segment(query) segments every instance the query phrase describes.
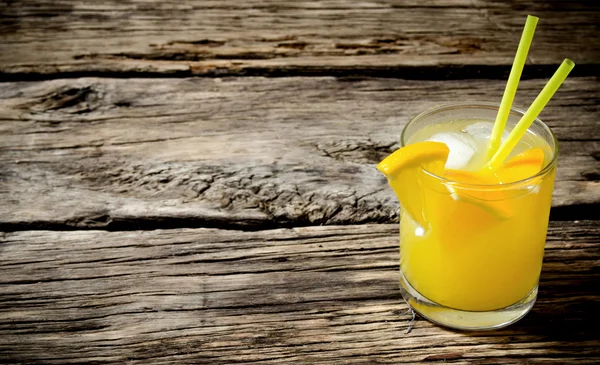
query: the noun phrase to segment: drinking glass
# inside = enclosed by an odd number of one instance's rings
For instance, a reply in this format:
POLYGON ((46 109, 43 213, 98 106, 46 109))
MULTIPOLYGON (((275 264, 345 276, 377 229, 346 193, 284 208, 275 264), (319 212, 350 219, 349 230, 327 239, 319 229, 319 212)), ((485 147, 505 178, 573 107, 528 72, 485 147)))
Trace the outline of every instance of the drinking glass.
MULTIPOLYGON (((403 297, 414 310, 432 322, 457 329, 480 330, 504 327, 524 317, 534 305, 537 296, 553 190, 558 150, 557 141, 550 128, 537 118, 528 131, 539 144, 528 147, 542 147, 547 153, 546 164, 540 172, 523 180, 505 184, 489 185, 469 184, 450 180, 423 170, 419 178, 419 190, 412 193, 420 195, 427 227, 417 224, 401 206, 400 219, 400 286, 403 297)), ((434 108, 418 115, 405 126, 401 136, 401 146, 421 141, 413 139, 416 132, 427 126, 466 120, 494 122, 498 109, 498 105, 483 103, 459 103, 434 108)), ((506 127, 509 131, 525 112, 512 108, 506 127)))

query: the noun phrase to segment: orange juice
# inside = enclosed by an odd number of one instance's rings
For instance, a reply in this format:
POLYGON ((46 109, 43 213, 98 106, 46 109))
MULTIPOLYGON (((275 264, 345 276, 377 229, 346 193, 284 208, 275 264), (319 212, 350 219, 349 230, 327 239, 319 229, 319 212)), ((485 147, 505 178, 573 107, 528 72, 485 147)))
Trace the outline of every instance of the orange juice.
MULTIPOLYGON (((485 163, 485 148, 497 109, 489 105, 462 105, 434 109, 416 118, 406 127, 402 137, 404 146, 430 141, 446 144, 450 150, 444 167, 430 163, 417 170, 404 169, 411 175, 393 179, 387 172, 389 183, 401 200, 400 229, 400 262, 402 293, 409 304, 420 313, 433 321, 453 327, 474 329, 493 328, 509 324, 525 315, 535 301, 542 262, 555 173, 556 141, 548 128, 539 119, 521 140, 503 167, 493 175, 478 175, 485 163)), ((522 112, 513 110, 508 127, 515 124, 522 112)))

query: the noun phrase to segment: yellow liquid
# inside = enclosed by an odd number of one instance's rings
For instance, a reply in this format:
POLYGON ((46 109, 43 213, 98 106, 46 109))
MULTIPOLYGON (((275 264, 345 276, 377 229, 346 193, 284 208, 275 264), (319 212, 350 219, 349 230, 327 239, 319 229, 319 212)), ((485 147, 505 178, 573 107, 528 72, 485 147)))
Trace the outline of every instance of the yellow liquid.
MULTIPOLYGON (((414 192, 422 197, 428 227, 420 227, 405 211, 401 210, 400 231, 401 270, 410 284, 425 297, 438 304, 455 309, 471 311, 486 311, 499 309, 515 304, 527 296, 537 285, 541 269, 554 181, 555 168, 546 174, 531 181, 486 189, 474 189, 470 186, 452 185, 424 173, 419 176, 420 189, 414 192), (459 198, 451 192, 458 192, 460 197, 474 197, 470 199, 459 198)), ((438 132, 460 129, 461 123, 437 124, 416 133, 408 143, 421 141, 438 132)), ((551 157, 550 147, 543 139, 531 133, 524 138, 514 153, 533 147, 540 147, 548 151, 547 160, 551 157)))

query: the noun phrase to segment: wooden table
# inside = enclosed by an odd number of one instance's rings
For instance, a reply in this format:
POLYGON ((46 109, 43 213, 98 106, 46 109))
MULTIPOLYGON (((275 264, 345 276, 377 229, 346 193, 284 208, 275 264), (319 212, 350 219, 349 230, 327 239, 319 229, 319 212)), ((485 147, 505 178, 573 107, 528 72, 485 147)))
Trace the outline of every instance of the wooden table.
POLYGON ((600 6, 594 1, 349 1, 218 0, 180 1, 17 0, 0 2, 0 342, 0 363, 74 363, 327 364, 424 363, 481 364, 560 364, 600 362, 600 225, 600 88, 597 71, 600 61, 600 6), (384 178, 375 170, 375 163, 398 146, 400 130, 411 117, 432 106, 452 101, 499 101, 527 13, 541 17, 515 105, 526 108, 564 57, 574 58, 578 66, 541 115, 560 139, 561 152, 538 303, 525 319, 503 330, 481 333, 450 332, 411 315, 398 290, 398 205, 384 178))

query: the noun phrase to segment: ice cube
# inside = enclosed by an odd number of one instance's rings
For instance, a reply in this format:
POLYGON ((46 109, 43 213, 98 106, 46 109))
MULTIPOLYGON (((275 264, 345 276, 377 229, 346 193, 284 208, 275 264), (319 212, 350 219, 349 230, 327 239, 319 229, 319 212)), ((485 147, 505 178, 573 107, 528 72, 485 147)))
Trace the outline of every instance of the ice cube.
MULTIPOLYGON (((475 139, 480 139, 485 141, 489 140, 493 129, 494 123, 490 122, 476 122, 465 127, 462 131, 470 135, 475 139)), ((509 134, 507 130, 505 129, 502 136, 502 142, 507 138, 509 134)))
POLYGON ((445 167, 448 169, 461 169, 466 167, 476 152, 477 146, 472 137, 468 134, 455 132, 446 132, 442 133, 438 133, 428 139, 429 141, 440 142, 446 144, 450 151, 445 167))

